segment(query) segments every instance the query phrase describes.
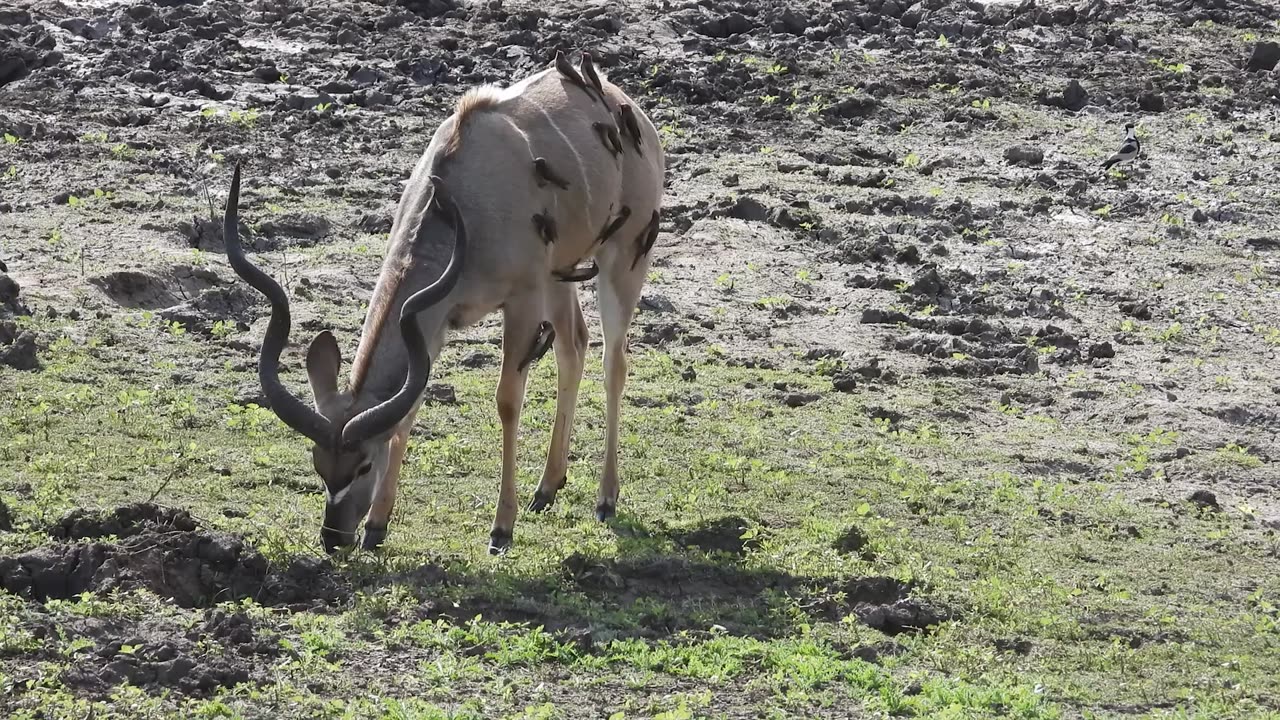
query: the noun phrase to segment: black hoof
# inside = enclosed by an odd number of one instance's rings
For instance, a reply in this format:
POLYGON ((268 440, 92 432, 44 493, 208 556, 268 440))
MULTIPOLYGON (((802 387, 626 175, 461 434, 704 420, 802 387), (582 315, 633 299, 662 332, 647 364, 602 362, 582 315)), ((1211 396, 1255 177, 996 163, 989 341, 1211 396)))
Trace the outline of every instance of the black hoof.
POLYGON ((599 502, 596 507, 596 519, 600 522, 605 522, 612 518, 616 515, 616 505, 612 502, 599 502))
POLYGON ((387 527, 366 526, 363 542, 363 549, 367 551, 373 551, 380 547, 385 541, 387 534, 387 527))
POLYGON ((489 550, 490 555, 497 555, 505 553, 511 546, 512 542, 512 535, 510 531, 494 529, 491 533, 490 539, 489 550))
POLYGON ((555 498, 555 493, 545 493, 541 490, 536 490, 527 508, 530 512, 542 512, 549 508, 554 504, 555 498))

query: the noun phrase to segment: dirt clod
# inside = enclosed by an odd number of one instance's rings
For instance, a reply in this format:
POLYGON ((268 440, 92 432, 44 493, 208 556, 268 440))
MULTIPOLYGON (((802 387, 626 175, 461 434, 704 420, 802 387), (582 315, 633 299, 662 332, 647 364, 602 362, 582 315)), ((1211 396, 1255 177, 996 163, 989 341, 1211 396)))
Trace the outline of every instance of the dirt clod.
POLYGON ((1110 342, 1104 342, 1093 345, 1089 348, 1088 354, 1091 359, 1099 359, 1114 358, 1116 354, 1114 348, 1110 342))
POLYGON ((148 505, 133 505, 102 514, 74 512, 49 531, 52 537, 66 539, 120 538, 116 543, 102 542, 46 545, 21 555, 0 558, 0 583, 9 591, 38 601, 71 597, 86 591, 100 593, 116 589, 144 588, 175 601, 180 607, 199 607, 226 600, 250 597, 263 604, 294 606, 328 605, 346 598, 348 591, 337 579, 328 560, 310 556, 293 557, 286 566, 276 566, 237 538, 224 533, 201 531, 185 512, 168 510, 148 505))
POLYGON ((17 331, 16 327, 12 322, 0 320, 0 365, 24 371, 38 370, 41 366, 38 356, 40 349, 38 337, 33 331, 17 331))
POLYGON ((1251 71, 1272 71, 1280 62, 1280 44, 1272 41, 1263 41, 1255 44, 1247 63, 1247 69, 1251 71))
POLYGON ((79 509, 73 510, 47 531, 50 537, 63 540, 95 539, 111 536, 126 538, 142 533, 187 532, 196 530, 196 524, 187 511, 157 506, 152 504, 139 503, 120 507, 105 513, 79 509))
POLYGON ((1044 150, 1038 147, 1027 145, 1017 145, 1009 147, 1005 151, 1004 156, 1007 161, 1013 164, 1034 166, 1038 166, 1042 164, 1044 159, 1044 150))
POLYGON ((694 528, 670 533, 675 542, 685 547, 693 546, 708 552, 723 552, 735 555, 744 555, 748 550, 760 547, 760 540, 758 536, 748 536, 748 530, 753 526, 746 519, 734 516, 728 516, 694 528))
POLYGON ((870 540, 864 531, 856 526, 851 526, 840 535, 834 542, 833 547, 840 552, 846 554, 857 554, 865 560, 872 561, 876 555, 870 547, 870 540))
POLYGON ((1206 509, 1217 510, 1221 510, 1216 494, 1211 491, 1204 489, 1197 489, 1187 499, 1194 504, 1206 509))

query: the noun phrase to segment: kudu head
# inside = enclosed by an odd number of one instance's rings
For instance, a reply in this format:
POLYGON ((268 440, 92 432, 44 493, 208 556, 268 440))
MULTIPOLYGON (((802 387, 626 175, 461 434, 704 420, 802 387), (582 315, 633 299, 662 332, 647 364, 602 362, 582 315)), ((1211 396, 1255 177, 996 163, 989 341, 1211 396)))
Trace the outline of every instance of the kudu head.
POLYGON ((288 340, 291 324, 288 297, 278 283, 246 259, 238 232, 238 202, 241 169, 237 163, 225 211, 224 236, 227 257, 235 273, 270 300, 271 316, 261 347, 258 372, 262 390, 273 411, 285 424, 314 441, 313 464, 326 489, 326 509, 320 537, 327 552, 353 544, 357 527, 371 507, 374 491, 387 469, 389 436, 406 417, 425 389, 431 366, 424 336, 413 316, 444 299, 453 289, 460 275, 467 242, 465 226, 457 206, 443 189, 440 178, 432 176, 432 198, 423 206, 414 235, 427 231, 429 214, 438 212, 455 231, 455 244, 449 264, 438 279, 404 300, 399 317, 399 327, 405 343, 408 367, 403 385, 392 397, 353 414, 358 400, 349 392, 337 389, 341 358, 336 340, 328 330, 320 333, 312 342, 306 355, 306 367, 315 407, 309 406, 286 389, 278 377, 279 358, 288 340))

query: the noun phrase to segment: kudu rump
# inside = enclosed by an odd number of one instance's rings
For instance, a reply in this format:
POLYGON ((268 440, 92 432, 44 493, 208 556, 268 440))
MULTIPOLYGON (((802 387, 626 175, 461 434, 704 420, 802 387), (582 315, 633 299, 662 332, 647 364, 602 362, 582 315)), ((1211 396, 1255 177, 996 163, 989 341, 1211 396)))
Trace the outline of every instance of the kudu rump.
POLYGON ((291 394, 278 378, 278 362, 291 328, 288 299, 278 283, 247 261, 238 234, 239 166, 235 171, 225 213, 226 255, 237 274, 271 301, 271 317, 261 350, 259 374, 263 392, 282 421, 314 442, 313 463, 327 490, 322 536, 327 551, 354 544, 357 527, 366 516, 364 547, 372 549, 385 540, 409 433, 422 401, 432 361, 444 346, 446 331, 468 326, 500 308, 503 315, 502 363, 495 397, 502 428, 501 484, 489 549, 495 554, 510 546, 516 515, 517 436, 529 365, 554 345, 558 377, 556 418, 541 480, 528 507, 536 512, 551 506, 566 479, 569 443, 589 336, 574 283, 596 277, 604 344, 606 444, 595 515, 602 521, 614 515, 619 494, 618 455, 620 402, 627 376, 627 335, 657 237, 666 161, 654 125, 623 91, 605 79, 584 52, 577 68, 560 52, 551 66, 507 88, 485 86, 468 91, 435 133, 412 173, 395 213, 388 250, 372 296, 346 390, 337 388, 341 356, 333 334, 321 331, 306 351, 306 368, 315 409, 291 394))

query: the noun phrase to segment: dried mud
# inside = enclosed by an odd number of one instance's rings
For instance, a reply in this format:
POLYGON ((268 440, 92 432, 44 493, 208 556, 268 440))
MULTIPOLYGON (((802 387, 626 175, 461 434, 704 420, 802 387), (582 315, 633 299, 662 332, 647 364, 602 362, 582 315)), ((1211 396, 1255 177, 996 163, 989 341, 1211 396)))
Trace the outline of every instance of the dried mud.
MULTIPOLYGON (((1211 511, 1249 498, 1264 519, 1279 517, 1276 433, 1280 424, 1280 359, 1254 327, 1280 326, 1273 281, 1280 273, 1280 227, 1270 171, 1249 160, 1274 153, 1275 51, 1261 41, 1237 52, 1194 34, 1197 22, 1262 33, 1280 18, 1280 8, 1261 2, 980 2, 899 0, 507 3, 412 0, 389 2, 208 1, 0 3, 0 134, 0 219, 0 371, 39 372, 48 342, 22 325, 31 312, 65 315, 84 327, 98 318, 149 311, 201 334, 218 360, 252 365, 254 344, 212 345, 216 322, 260 338, 267 306, 227 269, 217 217, 231 161, 246 162, 242 236, 287 278, 300 327, 357 330, 359 317, 325 318, 321 300, 355 308, 368 297, 380 257, 353 248, 380 240, 408 169, 463 89, 481 82, 507 83, 546 64, 557 50, 588 50, 613 81, 637 95, 663 133, 670 162, 662 232, 632 344, 673 353, 716 343, 731 365, 764 369, 788 362, 771 349, 784 346, 806 371, 831 381, 820 393, 774 387, 779 412, 810 406, 828 393, 865 393, 866 419, 896 430, 928 422, 970 430, 1002 427, 996 407, 1039 406, 1066 430, 1026 459, 1027 470, 1046 477, 1095 480, 1108 457, 1071 458, 1074 429, 1176 427, 1199 454, 1235 443, 1263 461, 1259 468, 1213 474, 1196 468, 1191 452, 1160 460, 1176 483, 1126 477, 1134 492, 1211 511), (1081 146, 1102 135, 1110 152, 1126 119, 1155 127, 1144 160, 1126 178, 1103 178, 1081 146), (1126 328, 1126 318, 1159 329, 1198 315, 1222 329, 1221 344, 1193 351, 1126 328), (894 402, 921 387, 959 388, 964 404, 895 409, 894 402), (1235 384, 1162 376, 1160 368, 1190 362, 1198 352, 1235 384), (1075 373, 1090 373, 1094 386, 1064 390, 1075 373), (1172 71, 1152 60, 1190 62, 1190 72, 1172 71), (1213 192, 1219 177, 1238 195, 1213 192)), ((359 585, 316 556, 275 565, 241 538, 206 529, 182 511, 137 504, 106 513, 77 512, 48 530, 49 544, 0 561, 0 585, 34 603, 135 588, 151 591, 202 617, 191 631, 157 618, 44 628, 92 640, 92 657, 65 679, 88 694, 103 694, 120 681, 192 695, 263 677, 278 649, 269 630, 213 604, 245 598, 285 610, 327 610, 347 602, 359 585)), ((669 607, 629 632, 652 639, 700 629, 714 615, 732 632, 765 637, 787 632, 776 596, 790 598, 816 618, 849 614, 889 634, 923 631, 955 615, 912 598, 913 589, 886 578, 805 578, 744 568, 744 519, 730 516, 690 530, 663 530, 678 554, 565 559, 558 576, 525 588, 526 601, 498 602, 465 590, 484 578, 454 577, 431 565, 415 576, 424 615, 467 620, 475 614, 542 624, 592 645, 592 618, 557 600, 562 585, 602 607, 658 597, 669 607), (458 605, 433 597, 463 589, 458 605)), ((851 526, 836 543, 839 552, 875 557, 865 532, 851 526)), ((493 354, 476 351, 461 362, 467 369, 492 365, 493 354)), ((1027 640, 1008 639, 998 649, 1029 653, 1027 640)), ((594 296, 588 283, 583 308, 596 328, 594 296)), ((669 401, 695 403, 690 393, 674 388, 669 401)), ((473 340, 495 330, 491 322, 465 335, 473 340)), ((285 375, 302 366, 293 347, 285 375)), ((1046 511, 1045 522, 1073 521, 1046 511)))

